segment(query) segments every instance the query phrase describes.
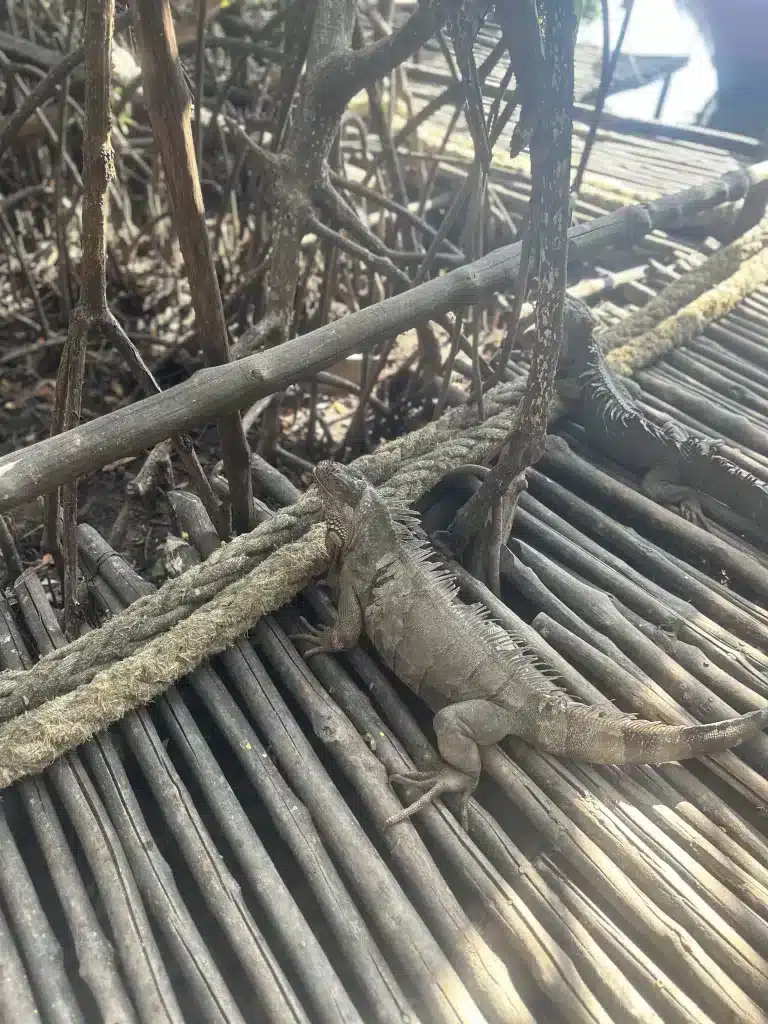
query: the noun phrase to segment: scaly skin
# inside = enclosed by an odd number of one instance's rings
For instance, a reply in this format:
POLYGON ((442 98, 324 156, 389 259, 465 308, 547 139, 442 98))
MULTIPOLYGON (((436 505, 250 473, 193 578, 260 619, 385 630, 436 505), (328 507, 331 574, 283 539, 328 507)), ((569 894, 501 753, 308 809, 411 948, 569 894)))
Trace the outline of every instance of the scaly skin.
POLYGON ((558 372, 558 383, 563 399, 578 403, 579 417, 588 431, 588 441, 619 463, 643 474, 642 488, 648 496, 665 505, 679 508, 683 515, 706 528, 706 520, 700 508, 705 494, 728 506, 761 529, 768 529, 768 485, 718 453, 720 441, 691 434, 680 424, 670 421, 661 426, 647 419, 623 382, 612 373, 592 335, 594 316, 583 302, 566 295, 564 350, 558 372))
POLYGON ((388 507, 364 477, 349 467, 323 461, 314 473, 327 525, 326 543, 334 564, 339 587, 338 614, 333 626, 317 629, 309 626, 301 637, 316 643, 304 656, 353 648, 365 632, 388 667, 413 691, 438 710, 433 721, 439 750, 445 763, 433 771, 391 776, 394 781, 410 782, 425 790, 424 795, 387 823, 400 822, 443 793, 455 792, 461 795, 462 820, 466 828, 468 802, 481 773, 480 747, 498 742, 509 734, 520 737, 539 749, 578 761, 609 764, 658 763, 723 751, 751 737, 768 724, 768 708, 722 722, 684 727, 641 721, 611 708, 582 705, 561 691, 519 640, 487 618, 481 606, 465 606, 450 575, 437 565, 411 510, 388 507))

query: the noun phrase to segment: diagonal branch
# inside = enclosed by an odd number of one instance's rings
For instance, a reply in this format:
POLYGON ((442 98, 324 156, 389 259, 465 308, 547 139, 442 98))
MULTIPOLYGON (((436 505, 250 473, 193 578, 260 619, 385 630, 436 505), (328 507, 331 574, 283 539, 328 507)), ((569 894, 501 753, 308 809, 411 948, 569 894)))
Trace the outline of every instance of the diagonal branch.
MULTIPOLYGON (((333 322, 274 349, 225 366, 201 370, 191 380, 69 431, 0 458, 0 513, 127 455, 134 455, 177 432, 198 427, 231 410, 239 409, 288 386, 298 376, 323 370, 354 352, 361 352, 424 321, 473 302, 502 288, 509 288, 517 277, 522 246, 519 242, 495 250, 475 262, 333 322)), ((654 229, 671 228, 704 209, 743 198, 753 185, 768 178, 768 161, 728 172, 721 178, 648 203, 630 206, 571 228, 568 233, 569 259, 584 259, 614 245, 630 248, 654 229)))
POLYGON ((359 50, 346 50, 336 54, 328 61, 323 69, 329 95, 344 105, 361 89, 390 73, 421 47, 446 21, 449 7, 447 0, 421 0, 412 15, 394 32, 359 50))

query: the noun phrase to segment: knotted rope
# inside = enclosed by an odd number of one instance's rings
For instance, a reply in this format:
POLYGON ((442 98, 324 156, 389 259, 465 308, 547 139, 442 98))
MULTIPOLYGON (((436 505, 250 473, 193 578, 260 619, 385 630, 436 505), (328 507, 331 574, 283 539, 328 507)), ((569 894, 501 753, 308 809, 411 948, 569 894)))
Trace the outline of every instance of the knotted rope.
MULTIPOLYGON (((322 527, 316 525, 321 509, 312 489, 289 508, 213 553, 209 559, 140 599, 99 628, 48 655, 28 670, 0 672, 0 714, 17 715, 0 726, 0 787, 44 768, 62 753, 88 739, 132 709, 153 699, 173 682, 247 632, 260 617, 280 607, 327 567, 322 527), (25 699, 40 706, 20 714, 25 699)), ((609 328, 608 359, 614 370, 627 375, 649 364, 723 314, 768 277, 764 220, 757 228, 711 258, 684 281, 674 283, 632 318, 632 327, 609 328)), ((500 384, 485 396, 485 420, 478 424, 476 405, 450 410, 437 421, 385 445, 354 463, 387 499, 406 504, 416 501, 449 471, 464 464, 483 462, 497 451, 512 430, 521 389, 519 384, 500 384)), ((557 398, 550 414, 551 421, 563 412, 557 398)))
MULTIPOLYGON (((22 693, 30 700, 48 701, 0 725, 0 787, 45 767, 63 752, 83 742, 136 707, 157 697, 166 687, 246 633, 260 617, 280 607, 327 567, 323 525, 315 524, 320 515, 319 500, 311 490, 298 501, 252 531, 217 550, 208 560, 167 583, 156 592, 142 597, 98 629, 49 654, 28 670, 0 673, 1 705, 22 693)), ((418 500, 452 468, 486 460, 500 447, 512 428, 520 385, 502 384, 488 393, 485 400, 486 419, 478 424, 476 406, 452 410, 435 422, 383 446, 373 455, 360 457, 355 463, 388 499, 405 504, 418 500)))

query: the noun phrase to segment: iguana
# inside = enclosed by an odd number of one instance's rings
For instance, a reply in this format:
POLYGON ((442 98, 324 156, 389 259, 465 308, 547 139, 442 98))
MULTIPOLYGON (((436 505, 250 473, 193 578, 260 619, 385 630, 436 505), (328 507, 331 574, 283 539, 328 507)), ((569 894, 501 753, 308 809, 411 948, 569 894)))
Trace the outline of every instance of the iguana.
POLYGON ((673 420, 660 425, 645 416, 626 385, 611 372, 592 333, 596 320, 586 304, 566 294, 563 349, 558 370, 558 390, 565 402, 578 410, 578 417, 587 430, 588 442, 619 463, 643 474, 642 487, 647 496, 665 505, 678 507, 683 516, 706 527, 701 505, 705 494, 726 505, 759 527, 768 529, 768 485, 719 453, 722 441, 694 435, 673 420))
POLYGON ((451 574, 436 563, 415 511, 389 506, 357 470, 328 461, 317 464, 315 479, 327 526, 326 543, 338 585, 338 613, 333 625, 318 629, 305 622, 298 637, 315 643, 305 656, 354 648, 364 631, 388 667, 432 707, 438 747, 445 764, 434 770, 393 775, 390 781, 411 783, 426 791, 419 799, 388 820, 388 826, 404 820, 444 792, 460 794, 462 823, 467 824, 468 802, 481 774, 480 747, 496 743, 508 735, 518 736, 535 747, 577 761, 611 764, 651 764, 720 752, 746 740, 768 725, 768 708, 716 723, 683 727, 643 721, 610 707, 588 706, 569 697, 519 639, 489 619, 482 606, 462 604, 451 574))

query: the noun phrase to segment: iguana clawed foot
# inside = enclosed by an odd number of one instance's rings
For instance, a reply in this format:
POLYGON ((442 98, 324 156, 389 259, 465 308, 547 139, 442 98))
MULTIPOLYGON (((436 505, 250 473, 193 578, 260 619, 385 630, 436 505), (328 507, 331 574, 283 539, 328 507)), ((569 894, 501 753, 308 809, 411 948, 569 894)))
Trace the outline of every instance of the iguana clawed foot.
POLYGON ((677 506, 681 515, 685 520, 698 526, 705 531, 709 531, 709 524, 698 500, 691 498, 679 502, 677 506))
POLYGON ((344 645, 337 636, 335 625, 320 627, 312 626, 305 617, 300 616, 299 620, 304 632, 289 635, 290 640, 303 640, 317 644, 303 653, 305 658, 321 653, 332 653, 343 649, 344 645))
POLYGON ((678 467, 663 463, 648 471, 643 478, 642 485, 643 492, 650 498, 694 524, 707 531, 709 530, 709 525, 703 510, 699 491, 678 481, 678 467))
POLYGON ((390 817, 385 823, 385 829, 406 820, 439 797, 446 793, 460 793, 460 820, 464 830, 468 831, 469 823, 468 812, 469 800, 477 785, 477 779, 446 764, 437 769, 394 774, 389 777, 390 784, 398 783, 411 785, 425 790, 422 796, 398 813, 390 817))

